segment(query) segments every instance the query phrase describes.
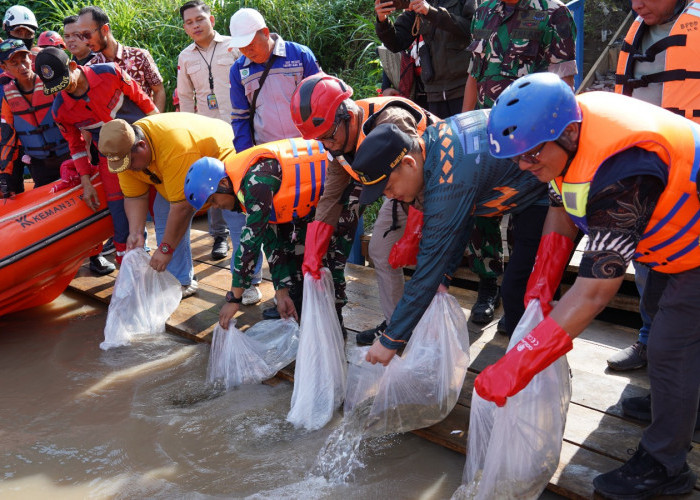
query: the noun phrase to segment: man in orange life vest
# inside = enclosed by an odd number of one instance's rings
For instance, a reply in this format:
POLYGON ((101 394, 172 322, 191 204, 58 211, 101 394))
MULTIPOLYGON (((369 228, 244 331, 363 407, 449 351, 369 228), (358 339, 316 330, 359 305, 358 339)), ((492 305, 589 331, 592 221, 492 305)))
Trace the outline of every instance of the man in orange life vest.
POLYGON ((602 92, 591 92, 575 97, 571 89, 554 74, 540 73, 523 77, 509 86, 497 100, 489 119, 488 129, 491 155, 512 159, 543 182, 550 182, 550 207, 525 301, 538 298, 547 316, 519 344, 478 376, 474 386, 479 395, 500 405, 524 388, 536 374, 573 348, 572 342, 617 292, 623 280, 626 267, 633 258, 651 268, 642 300, 653 321, 648 345, 652 411, 652 424, 645 430, 636 453, 622 467, 594 478, 595 491, 607 498, 648 498, 657 495, 691 492, 697 477, 685 461, 691 445, 700 391, 700 325, 698 313, 700 306, 700 204, 698 185, 700 126, 661 108, 628 97, 602 92), (552 309, 549 303, 562 275, 578 229, 588 233, 589 239, 575 284, 552 309))
MULTIPOLYGON (((269 264, 277 302, 277 310, 282 318, 292 317, 296 319, 300 317, 303 287, 302 262, 304 255, 304 243, 308 223, 312 221, 325 182, 327 155, 322 143, 299 138, 280 140, 252 147, 229 158, 223 162, 210 158, 204 158, 192 164, 185 182, 185 197, 198 210, 208 202, 223 209, 247 213, 246 223, 242 230, 239 248, 233 257, 231 290, 226 294, 226 303, 220 311, 220 325, 225 328, 237 312, 242 301, 243 292, 251 282, 263 243, 269 264)), ((339 237, 335 236, 328 253, 335 253, 339 237)), ((336 310, 342 326, 341 305, 336 310)), ((336 289, 345 284, 334 282, 336 289)))

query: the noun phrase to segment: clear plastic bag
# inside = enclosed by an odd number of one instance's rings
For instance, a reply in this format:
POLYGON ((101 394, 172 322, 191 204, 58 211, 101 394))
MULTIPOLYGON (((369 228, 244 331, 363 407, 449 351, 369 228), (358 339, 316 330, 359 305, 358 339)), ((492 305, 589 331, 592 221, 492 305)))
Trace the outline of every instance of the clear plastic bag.
POLYGON ((182 287, 178 280, 168 271, 158 272, 149 267, 150 257, 143 248, 130 250, 125 255, 115 283, 110 303, 104 332, 105 340, 100 345, 101 349, 106 350, 115 347, 129 345, 135 335, 165 332, 165 322, 178 306, 182 297, 182 287))
POLYGON ((386 368, 363 361, 352 367, 348 377, 348 394, 345 409, 355 413, 354 418, 364 417, 364 435, 376 436, 408 431, 429 426, 442 420, 453 410, 461 391, 469 362, 468 328, 465 315, 455 298, 446 293, 437 293, 430 305, 415 328, 402 356, 394 356, 386 368))
POLYGON ((254 384, 273 377, 278 371, 291 363, 296 357, 299 340, 299 326, 292 318, 286 319, 260 321, 243 333, 235 327, 235 320, 229 321, 229 327, 225 331, 218 323, 214 329, 207 374, 207 383, 222 383, 227 390, 243 384, 254 384))
MULTIPOLYGON (((521 391, 508 399, 506 405, 500 408, 493 403, 482 399, 474 390, 470 414, 468 446, 462 486, 453 494, 453 499, 490 499, 494 498, 529 499, 539 498, 558 466, 571 391, 570 371, 566 356, 562 356, 539 374, 521 391)), ((509 346, 509 350, 544 319, 539 301, 533 300, 529 304, 512 337, 509 346)))
POLYGON ((347 389, 344 404, 344 420, 349 421, 359 422, 364 426, 368 417, 382 378, 387 368, 379 363, 371 364, 365 359, 370 347, 359 347, 349 352, 348 360, 347 389))
POLYGON ((300 340, 295 369, 293 394, 291 400, 291 408, 287 416, 288 421, 298 427, 303 427, 309 430, 319 429, 329 422, 335 410, 344 401, 347 367, 342 332, 335 308, 335 297, 331 275, 327 268, 322 268, 321 279, 317 280, 307 273, 304 278, 304 285, 300 340))

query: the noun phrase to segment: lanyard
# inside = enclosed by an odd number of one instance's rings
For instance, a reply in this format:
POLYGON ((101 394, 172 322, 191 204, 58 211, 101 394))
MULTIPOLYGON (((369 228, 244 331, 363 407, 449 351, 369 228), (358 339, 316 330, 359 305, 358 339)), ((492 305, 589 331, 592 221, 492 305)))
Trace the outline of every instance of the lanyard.
POLYGON ((207 62, 204 56, 197 46, 197 51, 200 55, 204 61, 207 67, 208 71, 209 84, 211 93, 214 93, 214 81, 211 66, 216 49, 218 42, 214 41, 214 48, 209 62, 207 62))

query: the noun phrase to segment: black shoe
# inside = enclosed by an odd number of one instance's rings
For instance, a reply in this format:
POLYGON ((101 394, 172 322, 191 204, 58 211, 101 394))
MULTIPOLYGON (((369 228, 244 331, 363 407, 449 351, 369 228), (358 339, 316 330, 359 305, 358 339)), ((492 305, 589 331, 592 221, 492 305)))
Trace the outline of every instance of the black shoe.
POLYGON ((385 320, 381 324, 374 328, 366 330, 361 332, 356 335, 356 343, 363 346, 368 345, 372 345, 374 341, 382 336, 385 331, 387 326, 385 320))
POLYGON ((495 310, 500 304, 500 289, 495 278, 482 278, 479 283, 477 300, 473 307, 470 318, 473 323, 482 325, 487 324, 493 320, 495 310))
POLYGON ((499 320, 497 324, 497 333, 503 335, 505 335, 509 336, 506 326, 505 316, 504 316, 499 319, 499 320))
POLYGON ((655 459, 640 445, 632 458, 619 468, 596 477, 593 482, 596 492, 605 498, 614 500, 623 499, 646 499, 661 495, 679 495, 691 492, 697 479, 697 475, 691 471, 686 462, 678 475, 669 476, 665 467, 655 459))
POLYGON ((103 248, 99 255, 104 256, 114 253, 116 250, 112 237, 111 237, 103 244, 103 248))
POLYGON ((228 244, 228 240, 227 236, 218 236, 214 238, 214 242, 211 253, 211 258, 214 260, 219 260, 223 259, 227 257, 229 248, 228 244))
POLYGON ((344 326, 344 319, 342 313, 342 307, 336 307, 337 314, 339 321, 343 338, 344 341, 348 340, 347 339, 347 331, 345 327, 344 326))
MULTIPOLYGON (((623 399, 621 403, 622 412, 625 416, 646 422, 651 422, 651 397, 650 394, 642 397, 635 397, 623 399)), ((700 430, 700 406, 696 417, 695 430, 700 430)))
POLYGON ((280 319, 281 317, 277 309, 277 307, 271 307, 263 310, 262 317, 263 315, 263 319, 268 320, 280 319))
POLYGON ((627 371, 642 368, 647 365, 647 346, 640 341, 636 341, 634 344, 616 353, 607 360, 607 363, 610 369, 618 371, 627 371))
POLYGON ((99 255, 90 257, 90 262, 89 267, 90 271, 98 275, 102 276, 107 275, 111 273, 116 270, 116 266, 103 257, 99 255))

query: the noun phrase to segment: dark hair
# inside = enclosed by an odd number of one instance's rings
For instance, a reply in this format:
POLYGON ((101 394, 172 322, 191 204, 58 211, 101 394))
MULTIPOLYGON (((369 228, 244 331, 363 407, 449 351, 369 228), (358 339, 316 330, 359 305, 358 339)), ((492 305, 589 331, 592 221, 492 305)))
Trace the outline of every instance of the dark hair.
POLYGON ((92 18, 97 24, 99 29, 100 28, 105 25, 109 24, 109 18, 107 14, 100 8, 95 6, 88 6, 83 8, 79 11, 78 16, 80 16, 89 13, 91 14, 92 18))
POLYGON ((65 17, 63 20, 63 25, 64 27, 69 24, 72 24, 78 22, 78 15, 72 15, 65 17))
POLYGON ((191 8, 202 7, 202 11, 207 14, 211 14, 211 8, 201 0, 190 0, 181 6, 179 10, 181 17, 184 22, 184 12, 191 8))

